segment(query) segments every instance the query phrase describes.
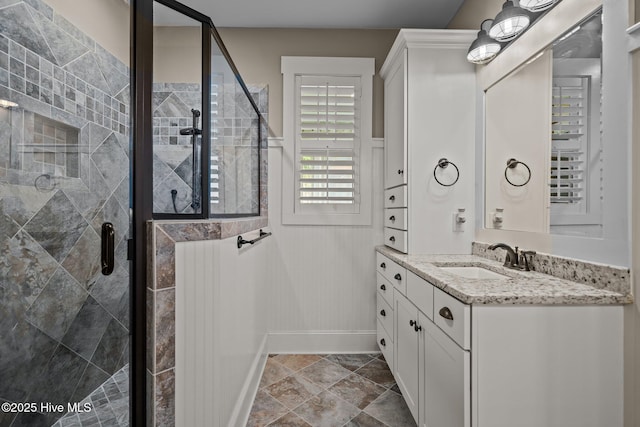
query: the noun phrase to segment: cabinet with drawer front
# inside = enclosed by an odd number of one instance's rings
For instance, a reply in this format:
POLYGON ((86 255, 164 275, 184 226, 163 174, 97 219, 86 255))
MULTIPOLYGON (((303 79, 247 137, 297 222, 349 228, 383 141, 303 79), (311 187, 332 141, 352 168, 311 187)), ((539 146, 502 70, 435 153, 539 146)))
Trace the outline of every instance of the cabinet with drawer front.
MULTIPOLYGON (((517 296, 505 303, 479 301, 467 304, 452 295, 479 298, 477 289, 487 285, 476 281, 478 288, 461 285, 454 278, 443 280, 428 270, 420 256, 400 256, 385 247, 377 253, 377 323, 379 344, 410 411, 419 427, 512 427, 516 419, 518 427, 581 427, 622 426, 622 363, 623 307, 618 304, 573 304, 517 303, 517 296)), ((488 287, 496 292, 506 292, 501 286, 511 287, 513 283, 506 279, 503 285, 493 283, 488 287)), ((539 287, 540 276, 531 276, 532 283, 539 287)))
POLYGON ((418 426, 453 426, 470 427, 470 318, 470 306, 462 303, 382 254, 377 253, 377 275, 378 279, 377 302, 377 336, 380 349, 385 357, 406 402, 418 426))
POLYGON ((379 73, 384 80, 384 127, 385 131, 384 208, 385 245, 404 253, 416 254, 435 253, 467 253, 473 236, 473 217, 475 150, 475 103, 460 103, 459 99, 474 99, 476 91, 475 80, 475 67, 466 60, 463 54, 477 35, 473 30, 431 30, 403 29, 399 33, 379 73), (452 215, 461 208, 465 209, 466 225, 452 226, 452 215), (450 161, 455 167, 440 167, 441 160, 450 161))

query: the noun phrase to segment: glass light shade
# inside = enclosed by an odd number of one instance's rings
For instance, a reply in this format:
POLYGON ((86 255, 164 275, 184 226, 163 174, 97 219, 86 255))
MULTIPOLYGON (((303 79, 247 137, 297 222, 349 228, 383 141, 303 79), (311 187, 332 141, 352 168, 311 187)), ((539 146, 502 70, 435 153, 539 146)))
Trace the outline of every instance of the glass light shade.
POLYGON ((487 35, 486 31, 482 30, 478 32, 478 36, 471 45, 468 51, 467 58, 468 61, 476 64, 485 64, 494 59, 501 49, 501 45, 493 39, 487 35))
POLYGON ((18 107, 18 104, 14 102, 4 99, 0 99, 0 108, 14 108, 18 107))
POLYGON ((532 12, 540 12, 546 10, 555 4, 560 0, 519 0, 519 6, 523 8, 532 12))
POLYGON ((506 1, 501 12, 496 17, 492 26, 489 31, 489 36, 500 42, 504 42, 512 40, 524 31, 530 25, 530 18, 527 11, 519 7, 514 6, 513 1, 506 1))

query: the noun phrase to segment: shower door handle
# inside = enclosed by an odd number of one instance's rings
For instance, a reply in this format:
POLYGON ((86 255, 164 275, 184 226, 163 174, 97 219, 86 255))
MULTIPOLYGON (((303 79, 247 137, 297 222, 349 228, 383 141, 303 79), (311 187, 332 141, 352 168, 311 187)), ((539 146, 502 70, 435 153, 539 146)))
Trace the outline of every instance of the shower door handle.
POLYGON ((113 224, 109 222, 102 223, 101 244, 101 266, 103 275, 110 275, 114 269, 114 239, 115 233, 113 224))

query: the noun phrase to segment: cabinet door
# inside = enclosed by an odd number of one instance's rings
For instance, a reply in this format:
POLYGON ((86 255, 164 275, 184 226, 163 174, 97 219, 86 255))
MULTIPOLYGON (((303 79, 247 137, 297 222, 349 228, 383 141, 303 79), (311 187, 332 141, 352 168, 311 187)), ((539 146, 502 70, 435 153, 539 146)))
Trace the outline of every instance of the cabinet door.
POLYGON ((403 59, 399 60, 385 81, 385 188, 393 187, 407 183, 406 159, 405 154, 406 134, 407 130, 406 123, 406 81, 405 76, 406 50, 403 59))
POLYGON ((394 376, 405 400, 416 422, 418 421, 419 392, 419 335, 415 329, 415 322, 418 322, 418 310, 413 304, 397 291, 394 294, 395 310, 394 308, 395 322, 395 335, 394 339, 395 355, 395 359, 394 376))
POLYGON ((470 427, 470 353, 460 347, 436 326, 425 317, 421 315, 420 323, 422 327, 422 348, 424 372, 422 377, 423 383, 421 399, 422 411, 420 423, 421 427, 470 427))

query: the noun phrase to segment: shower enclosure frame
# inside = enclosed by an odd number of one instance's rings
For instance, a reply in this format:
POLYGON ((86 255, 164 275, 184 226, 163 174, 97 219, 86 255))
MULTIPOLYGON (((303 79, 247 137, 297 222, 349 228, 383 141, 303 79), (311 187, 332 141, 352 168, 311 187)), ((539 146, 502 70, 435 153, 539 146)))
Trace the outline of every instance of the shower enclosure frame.
MULTIPOLYGON (((201 54, 202 64, 201 77, 202 87, 201 91, 202 101, 201 127, 202 127, 200 160, 201 180, 200 178, 201 209, 199 213, 164 213, 152 212, 153 219, 162 220, 213 219, 218 218, 236 218, 260 215, 260 201, 258 197, 257 214, 217 214, 211 215, 210 211, 211 203, 210 191, 211 125, 211 51, 213 38, 225 59, 232 70, 238 83, 248 99, 258 118, 258 145, 257 149, 258 165, 261 165, 261 149, 260 144, 263 118, 255 101, 249 91, 211 19, 211 18, 185 5, 174 0, 138 0, 138 2, 150 2, 152 9, 154 1, 190 18, 201 22, 202 26, 201 54)), ((151 35, 151 44, 145 50, 146 54, 153 55, 153 39, 151 35)), ((153 180, 153 169, 148 169, 147 179, 153 180)), ((153 31, 153 10, 151 10, 151 31, 153 31)), ((258 174, 256 187, 260 188, 260 174, 258 174)), ((153 164, 153 158, 151 157, 146 164, 153 164)), ((148 128, 150 139, 151 137, 151 124, 148 128)), ((151 114, 151 105, 147 111, 151 114)))
MULTIPOLYGON (((261 135, 263 118, 259 110, 212 21, 209 17, 174 0, 130 0, 131 12, 131 64, 132 124, 131 175, 132 229, 129 243, 128 258, 131 262, 130 282, 131 296, 131 328, 130 421, 132 426, 147 426, 147 325, 147 276, 150 252, 147 247, 147 225, 150 220, 195 220, 210 219, 210 193, 209 188, 211 141, 211 109, 210 100, 212 39, 217 44, 258 117, 258 164, 261 165, 261 135), (202 117, 201 168, 202 172, 201 187, 201 212, 196 214, 170 214, 153 212, 153 153, 152 125, 153 121, 152 97, 153 83, 153 9, 154 1, 202 23, 202 117)), ((236 214, 224 214, 214 218, 234 218, 260 215, 236 214)), ((262 184, 258 173, 258 188, 262 184)), ((260 212, 260 203, 258 199, 258 212, 260 212)))

